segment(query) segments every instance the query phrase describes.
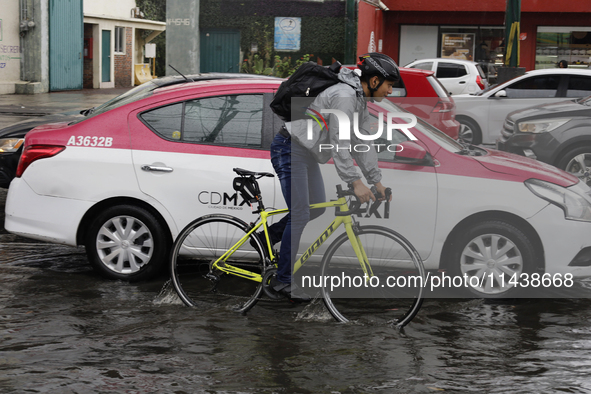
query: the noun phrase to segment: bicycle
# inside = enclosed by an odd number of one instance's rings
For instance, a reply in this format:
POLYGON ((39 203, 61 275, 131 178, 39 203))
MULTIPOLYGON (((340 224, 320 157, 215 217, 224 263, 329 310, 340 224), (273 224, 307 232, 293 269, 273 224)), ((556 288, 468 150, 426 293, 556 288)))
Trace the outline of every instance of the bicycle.
MULTIPOLYGON (((344 322, 361 320, 370 315, 372 321, 382 320, 401 329, 413 319, 421 307, 425 272, 421 258, 413 246, 404 237, 390 229, 375 225, 361 226, 353 216, 365 211, 351 189, 345 190, 337 185, 337 200, 310 205, 310 209, 335 208, 335 218, 327 228, 295 263, 293 270, 294 276, 330 236, 343 224, 346 229, 324 252, 320 265, 320 276, 314 276, 307 282, 312 290, 319 288, 326 308, 337 321, 344 322), (349 279, 349 285, 335 288, 334 278, 349 279), (318 278, 332 279, 319 286, 318 278), (414 279, 414 286, 409 285, 414 279)), ((233 187, 255 209, 253 213, 258 216, 255 222, 249 224, 231 215, 219 214, 206 215, 191 222, 181 231, 172 248, 170 262, 172 283, 183 303, 189 306, 196 306, 208 297, 223 296, 229 298, 236 311, 245 313, 252 308, 264 293, 271 299, 282 298, 270 288, 269 281, 276 271, 277 254, 269 240, 268 217, 287 213, 289 209, 275 209, 267 211, 263 203, 257 179, 264 177, 274 177, 271 173, 256 172, 235 168, 238 177, 234 178, 233 187), (262 227, 261 236, 256 232, 262 227)))

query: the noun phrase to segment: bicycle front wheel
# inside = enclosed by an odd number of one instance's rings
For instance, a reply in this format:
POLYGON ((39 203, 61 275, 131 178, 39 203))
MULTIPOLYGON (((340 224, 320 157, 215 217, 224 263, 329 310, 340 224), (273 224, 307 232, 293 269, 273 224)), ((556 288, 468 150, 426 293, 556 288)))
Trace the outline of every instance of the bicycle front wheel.
POLYGON ((171 252, 170 266, 172 282, 179 296, 187 306, 197 306, 198 302, 225 303, 236 311, 245 312, 254 306, 262 292, 262 277, 267 253, 264 249, 260 240, 254 233, 244 239, 250 227, 240 219, 226 215, 208 215, 194 221, 185 227, 176 239, 171 252), (219 270, 211 266, 216 260, 219 270), (217 261, 225 254, 223 261, 217 261), (232 273, 224 272, 232 269, 232 273), (233 248, 233 252, 227 252, 233 248))
POLYGON ((410 322, 419 311, 422 301, 425 272, 421 258, 415 249, 404 237, 389 229, 378 226, 361 226, 356 237, 362 245, 360 253, 367 255, 366 262, 363 266, 357 257, 354 247, 347 234, 343 234, 332 243, 324 256, 321 268, 321 277, 323 281, 322 294, 325 305, 335 319, 342 322, 354 321, 393 324, 400 329, 410 322))

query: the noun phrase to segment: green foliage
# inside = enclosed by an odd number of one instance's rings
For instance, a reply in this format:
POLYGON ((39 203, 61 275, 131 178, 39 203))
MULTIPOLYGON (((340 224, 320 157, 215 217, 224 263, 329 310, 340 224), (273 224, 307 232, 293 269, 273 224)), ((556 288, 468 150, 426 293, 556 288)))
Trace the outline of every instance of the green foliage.
POLYGON ((303 63, 309 61, 312 55, 306 54, 297 60, 294 65, 290 56, 280 57, 273 49, 273 43, 272 30, 268 24, 264 24, 259 21, 254 21, 250 27, 244 32, 251 39, 251 44, 256 44, 258 50, 255 54, 247 50, 247 54, 241 66, 241 72, 262 75, 271 75, 285 78, 289 76, 303 63))
POLYGON ((246 58, 241 66, 241 71, 245 73, 249 73, 265 75, 272 75, 273 71, 273 67, 271 63, 273 48, 272 40, 268 25, 263 25, 260 21, 256 21, 247 29, 249 30, 245 33, 251 37, 251 44, 257 44, 257 53, 247 52, 246 58))
POLYGON ((291 63, 291 57, 285 57, 281 58, 279 55, 275 55, 275 75, 279 77, 286 78, 290 76, 295 70, 291 63))
POLYGON ((290 56, 295 59, 313 53, 326 64, 330 63, 333 58, 343 62, 345 50, 344 44, 345 26, 344 13, 340 14, 335 9, 344 10, 344 2, 338 1, 328 1, 321 3, 294 2, 306 7, 313 6, 319 10, 314 16, 310 16, 310 12, 306 12, 306 16, 302 16, 301 33, 301 50, 296 52, 273 52, 274 22, 274 16, 284 15, 286 4, 291 2, 272 0, 200 0, 200 29, 206 29, 215 28, 240 30, 241 44, 241 49, 247 59, 253 43, 257 43, 260 58, 265 59, 264 48, 273 51, 271 60, 277 55, 281 57, 282 61, 290 56), (330 8, 331 12, 321 11, 330 8))
POLYGON ((162 21, 163 23, 166 19, 166 0, 136 0, 136 5, 145 14, 145 18, 149 20, 162 21))
MULTIPOLYGON (((285 4, 274 0, 200 0, 200 29, 210 28, 235 29, 240 30, 242 52, 246 54, 241 68, 242 72, 288 77, 303 63, 313 57, 308 53, 316 53, 318 62, 323 58, 325 65, 334 58, 343 62, 344 50, 344 43, 343 39, 345 30, 344 19, 336 14, 318 12, 312 16, 302 17, 301 50, 297 52, 277 52, 273 50, 274 15, 281 15, 285 4), (252 43, 257 43, 257 53, 250 53, 252 43), (264 15, 260 11, 261 7, 265 9, 264 15)), ((136 4, 144 13, 147 20, 166 21, 166 0, 136 0, 136 4)), ((151 41, 157 45, 156 64, 156 74, 161 76, 166 74, 166 65, 165 60, 166 44, 164 32, 151 41)), ((317 6, 322 9, 340 7, 337 3, 327 2, 317 6)), ((145 32, 146 36, 152 32, 145 32)))
POLYGON ((249 53, 244 61, 241 66, 241 72, 246 73, 264 75, 273 75, 273 69, 270 65, 270 60, 268 55, 263 58, 257 53, 253 54, 249 53))
POLYGON ((293 74, 302 64, 307 62, 311 60, 312 54, 306 54, 296 60, 294 64, 292 64, 292 57, 285 57, 282 59, 277 54, 275 57, 275 75, 279 77, 286 78, 293 74))
POLYGON ((249 54, 242 64, 241 71, 245 73, 264 75, 269 75, 286 78, 293 74, 298 67, 304 63, 310 61, 310 57, 314 55, 307 54, 298 59, 292 65, 292 57, 286 57, 282 58, 278 55, 275 55, 273 59, 273 65, 271 68, 270 60, 270 56, 266 56, 263 58, 257 53, 253 54, 249 53, 249 54))

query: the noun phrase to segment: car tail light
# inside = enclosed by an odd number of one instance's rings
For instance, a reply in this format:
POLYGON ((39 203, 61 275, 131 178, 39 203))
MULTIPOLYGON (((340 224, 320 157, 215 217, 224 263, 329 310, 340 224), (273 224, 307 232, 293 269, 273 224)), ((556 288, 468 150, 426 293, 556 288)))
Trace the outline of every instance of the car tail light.
POLYGON ((17 168, 16 173, 16 177, 21 177, 26 168, 35 161, 40 159, 47 158, 51 157, 56 155, 65 149, 65 146, 45 145, 33 145, 25 147, 25 148, 20 158, 17 168))
POLYGON ((437 113, 439 113, 450 112, 452 107, 450 102, 438 101, 434 108, 433 108, 432 112, 437 113))
POLYGON ((476 82, 479 87, 483 90, 485 89, 485 87, 481 77, 480 76, 476 76, 476 82))

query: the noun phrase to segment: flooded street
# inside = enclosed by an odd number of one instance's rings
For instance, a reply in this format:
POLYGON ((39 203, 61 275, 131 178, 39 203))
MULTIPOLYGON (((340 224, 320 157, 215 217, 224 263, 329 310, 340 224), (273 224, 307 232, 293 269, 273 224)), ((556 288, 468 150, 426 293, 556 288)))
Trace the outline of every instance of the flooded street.
POLYGON ((10 235, 4 232, 0 237, 0 393, 404 393, 457 392, 518 393, 549 392, 591 393, 591 305, 588 299, 526 300, 487 302, 480 300, 428 300, 418 316, 402 334, 388 327, 335 323, 321 304, 293 307, 284 302, 261 301, 246 317, 230 311, 231 305, 203 305, 198 309, 191 309, 180 304, 165 277, 146 283, 129 283, 105 280, 95 274, 87 263, 84 250, 35 242, 10 235))

